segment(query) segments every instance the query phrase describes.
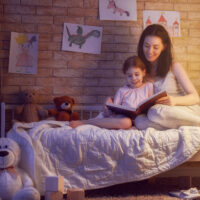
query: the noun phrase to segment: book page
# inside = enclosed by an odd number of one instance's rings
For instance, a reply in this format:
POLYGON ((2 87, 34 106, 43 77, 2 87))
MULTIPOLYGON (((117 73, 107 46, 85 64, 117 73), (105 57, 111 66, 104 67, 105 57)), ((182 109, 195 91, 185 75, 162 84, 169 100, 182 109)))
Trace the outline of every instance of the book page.
POLYGON ((137 114, 148 112, 146 111, 152 106, 156 104, 156 101, 162 97, 167 96, 167 92, 166 91, 163 91, 159 92, 153 95, 142 102, 138 105, 136 111, 137 109, 137 114))
POLYGON ((117 114, 121 114, 127 116, 131 118, 135 118, 136 116, 136 109, 134 108, 129 107, 121 105, 110 103, 106 103, 106 105, 108 108, 109 109, 115 113, 117 114))
MULTIPOLYGON (((137 106, 138 109, 143 103, 144 105, 144 103, 149 101, 155 97, 156 97, 156 100, 164 96, 162 95, 161 96, 159 95, 167 92, 163 90, 155 94, 140 102, 137 106), (158 97, 157 98, 157 96, 158 96, 158 97)), ((165 97, 167 95, 164 94, 165 97)))
POLYGON ((123 109, 128 110, 135 112, 136 110, 136 109, 131 107, 117 104, 111 103, 106 103, 106 106, 110 107, 114 107, 123 109))

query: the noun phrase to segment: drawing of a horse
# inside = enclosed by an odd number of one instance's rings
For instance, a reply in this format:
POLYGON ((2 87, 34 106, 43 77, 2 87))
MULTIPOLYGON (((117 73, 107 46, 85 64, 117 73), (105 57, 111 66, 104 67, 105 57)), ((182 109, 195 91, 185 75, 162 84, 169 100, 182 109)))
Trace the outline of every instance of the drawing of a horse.
POLYGON ((119 12, 120 16, 121 16, 125 13, 128 17, 130 15, 129 12, 117 6, 114 0, 109 0, 107 8, 109 9, 113 9, 113 13, 116 14, 114 13, 119 12))

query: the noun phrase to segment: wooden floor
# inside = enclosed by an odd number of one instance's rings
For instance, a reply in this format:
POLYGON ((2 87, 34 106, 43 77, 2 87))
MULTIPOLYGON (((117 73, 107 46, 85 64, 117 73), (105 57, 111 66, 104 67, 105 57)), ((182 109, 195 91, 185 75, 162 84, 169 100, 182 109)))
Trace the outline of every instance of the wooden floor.
POLYGON ((115 197, 101 197, 89 198, 84 199, 86 200, 180 200, 180 199, 172 197, 170 197, 167 195, 141 195, 137 196, 131 196, 121 197, 123 196, 115 197))
MULTIPOLYGON (((171 197, 169 194, 170 191, 173 191, 185 189, 189 189, 190 187, 187 182, 188 178, 186 177, 181 177, 179 178, 159 178, 146 180, 137 182, 125 183, 100 189, 92 190, 86 190, 85 193, 85 200, 177 200, 181 198, 171 197)), ((198 181, 194 182, 194 185, 191 186, 200 189, 200 182, 198 178, 198 181)), ((67 199, 65 195, 63 199, 67 199)), ((42 197, 41 200, 44 200, 44 197, 42 197)))
POLYGON ((183 189, 190 189, 188 188, 183 188, 180 183, 178 179, 178 181, 173 180, 169 180, 168 179, 169 183, 168 185, 166 180, 161 182, 157 181, 145 180, 146 181, 135 182, 122 184, 102 189, 86 191, 85 194, 87 200, 178 200, 178 198, 169 196, 169 192, 172 191, 183 189))

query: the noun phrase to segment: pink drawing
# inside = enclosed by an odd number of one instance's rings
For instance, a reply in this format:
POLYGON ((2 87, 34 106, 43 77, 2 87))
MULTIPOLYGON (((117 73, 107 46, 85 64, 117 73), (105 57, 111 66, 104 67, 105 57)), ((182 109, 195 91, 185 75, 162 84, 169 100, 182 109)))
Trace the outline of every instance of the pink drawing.
POLYGON ((125 13, 128 17, 130 14, 128 11, 124 10, 121 8, 117 7, 117 6, 114 0, 109 0, 109 2, 107 8, 109 9, 113 9, 113 13, 116 14, 114 13, 119 12, 120 16, 121 16, 125 13))
POLYGON ((33 67, 33 57, 30 53, 30 49, 32 48, 32 43, 36 41, 36 37, 34 35, 29 41, 28 39, 25 35, 23 36, 24 35, 19 35, 17 39, 16 37, 17 44, 18 42, 19 47, 21 50, 20 54, 17 57, 17 61, 16 66, 23 67, 33 67))
POLYGON ((150 21, 150 16, 148 16, 148 19, 146 21, 146 26, 148 26, 152 24, 151 19, 150 21))
POLYGON ((32 65, 33 58, 28 52, 26 48, 24 47, 23 47, 20 54, 18 55, 18 59, 16 65, 16 66, 27 67, 32 67, 33 63, 32 65))
POLYGON ((164 26, 165 27, 167 27, 167 21, 163 15, 161 13, 160 19, 159 17, 158 23, 164 26))

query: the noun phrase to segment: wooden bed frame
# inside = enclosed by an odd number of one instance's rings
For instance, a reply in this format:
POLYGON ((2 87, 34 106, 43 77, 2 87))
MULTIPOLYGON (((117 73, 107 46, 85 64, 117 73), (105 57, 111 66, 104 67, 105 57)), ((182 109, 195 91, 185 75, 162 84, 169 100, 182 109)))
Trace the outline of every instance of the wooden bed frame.
MULTIPOLYGON (((193 186, 195 186, 200 185, 200 151, 199 151, 188 161, 177 167, 171 170, 164 173, 162 173, 150 179, 152 182, 152 179, 154 183, 155 179, 171 178, 179 178, 179 184, 184 186, 186 188, 193 186)), ((14 119, 14 111, 16 107, 16 105, 6 105, 3 103, 1 103, 1 137, 7 136, 6 135, 6 131, 10 129, 12 123, 12 119, 14 119), (6 124, 6 117, 8 111, 10 116, 7 122, 11 123, 7 127, 6 124)), ((101 109, 102 111, 102 105, 94 105, 92 106, 76 106, 74 107, 74 111, 76 111, 80 113, 81 119, 86 119, 91 118, 96 116, 101 109)), ((43 105, 44 108, 50 108, 54 107, 54 105, 43 105)))

